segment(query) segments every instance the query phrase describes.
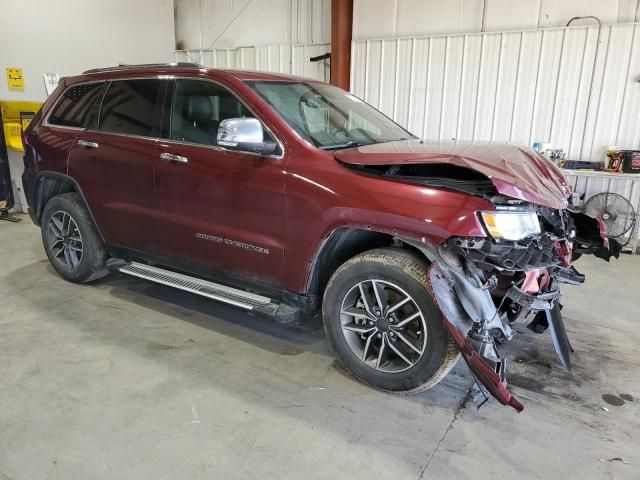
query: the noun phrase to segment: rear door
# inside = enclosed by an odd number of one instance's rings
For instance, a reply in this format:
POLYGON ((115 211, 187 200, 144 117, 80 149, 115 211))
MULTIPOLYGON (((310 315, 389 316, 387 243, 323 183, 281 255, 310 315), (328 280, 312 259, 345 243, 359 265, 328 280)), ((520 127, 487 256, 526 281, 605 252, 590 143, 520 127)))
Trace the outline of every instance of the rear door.
POLYGON ((157 140, 162 114, 162 104, 164 89, 168 81, 155 78, 117 80, 110 82, 101 103, 98 123, 78 134, 69 156, 69 173, 80 184, 103 236, 107 243, 144 251, 150 250, 157 231, 153 203, 154 198, 153 167, 158 154, 157 140))
MULTIPOLYGON (((156 214, 166 228, 155 240, 163 252, 189 262, 207 265, 214 268, 268 282, 275 285, 282 285, 283 277, 285 211, 283 153, 281 146, 276 155, 264 157, 249 153, 229 150, 217 145, 218 123, 227 118, 255 117, 254 113, 228 88, 212 81, 201 79, 177 79, 172 100, 165 110, 170 109, 170 125, 160 143, 155 172, 155 198, 156 214)), ((266 129, 272 140, 277 140, 266 129)))

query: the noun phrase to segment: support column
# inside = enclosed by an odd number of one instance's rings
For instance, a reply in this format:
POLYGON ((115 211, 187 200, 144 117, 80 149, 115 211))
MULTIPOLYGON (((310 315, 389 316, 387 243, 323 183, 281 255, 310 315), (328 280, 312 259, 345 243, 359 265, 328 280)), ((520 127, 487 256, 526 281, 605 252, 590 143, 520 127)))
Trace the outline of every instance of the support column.
POLYGON ((331 68, 330 83, 349 91, 350 83, 351 48, 353 17, 353 0, 331 0, 331 68))

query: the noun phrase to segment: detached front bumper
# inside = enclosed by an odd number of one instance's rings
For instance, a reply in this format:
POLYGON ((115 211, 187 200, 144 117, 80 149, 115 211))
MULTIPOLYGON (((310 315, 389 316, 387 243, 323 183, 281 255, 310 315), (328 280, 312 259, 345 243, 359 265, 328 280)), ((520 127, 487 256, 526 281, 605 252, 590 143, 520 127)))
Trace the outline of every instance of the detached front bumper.
POLYGON ((496 328, 506 327, 506 334, 512 336, 509 326, 502 325, 488 290, 476 285, 477 295, 469 295, 468 287, 475 288, 461 274, 455 275, 445 274, 442 268, 435 261, 430 267, 428 272, 427 287, 441 312, 445 326, 458 346, 463 357, 476 380, 477 389, 474 399, 478 407, 487 401, 489 393, 502 404, 511 406, 520 413, 524 407, 508 390, 505 376, 506 366, 505 361, 499 356, 490 328, 479 329, 478 325, 489 322, 496 328), (459 294, 460 290, 467 290, 467 295, 461 298, 459 294), (493 309, 494 315, 490 314, 493 309))
POLYGON ((508 263, 510 270, 496 264, 501 257, 485 254, 497 252, 492 246, 473 244, 464 257, 459 246, 467 244, 456 239, 456 243, 442 248, 429 269, 427 287, 441 312, 445 326, 460 349, 462 355, 476 380, 474 400, 479 407, 492 396, 504 405, 509 405, 520 413, 524 407, 507 389, 506 360, 499 354, 498 345, 513 338, 514 333, 511 326, 514 322, 532 317, 545 319, 544 328, 549 328, 558 356, 565 367, 570 368, 569 354, 570 346, 562 323, 559 301, 560 297, 559 280, 569 276, 569 269, 551 262, 547 252, 554 247, 549 245, 543 252, 539 252, 540 242, 533 250, 530 246, 518 245, 507 253, 506 258, 516 259, 515 264, 508 263))
MULTIPOLYGON (((458 346, 463 357, 477 381, 479 393, 484 398, 479 401, 476 394, 476 403, 480 405, 487 400, 486 391, 502 404, 511 406, 518 412, 522 411, 524 407, 508 390, 504 376, 505 370, 505 363, 499 356, 492 339, 488 338, 484 339, 476 337, 473 345, 468 334, 463 333, 473 329, 474 322, 463 305, 456 291, 455 282, 434 262, 429 269, 428 273, 427 286, 442 315, 445 326, 458 346)), ((469 306, 478 313, 493 304, 486 289, 480 296, 477 310, 471 306, 477 302, 470 298, 469 306)))
POLYGON ((445 326, 456 343, 476 380, 475 403, 481 405, 492 395, 502 404, 511 406, 519 412, 524 406, 507 390, 506 361, 499 355, 498 346, 514 336, 511 325, 519 321, 528 321, 527 327, 535 333, 542 333, 548 329, 556 352, 562 364, 567 370, 571 369, 570 354, 572 350, 562 319, 560 301, 560 284, 576 284, 584 283, 584 276, 571 266, 572 260, 584 253, 592 253, 608 261, 611 256, 619 256, 619 246, 615 240, 608 239, 599 221, 574 212, 543 209, 540 213, 542 232, 516 241, 488 237, 452 237, 437 248, 417 243, 411 243, 432 261, 428 272, 427 287, 441 312, 445 326))

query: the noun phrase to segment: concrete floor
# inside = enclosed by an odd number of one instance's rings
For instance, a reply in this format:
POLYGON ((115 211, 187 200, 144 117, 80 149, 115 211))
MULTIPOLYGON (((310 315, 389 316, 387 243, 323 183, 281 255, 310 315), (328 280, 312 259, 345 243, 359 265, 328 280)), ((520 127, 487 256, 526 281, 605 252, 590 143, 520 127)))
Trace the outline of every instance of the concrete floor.
POLYGON ((559 368, 548 335, 538 336, 524 332, 512 344, 511 387, 526 407, 521 415, 494 402, 477 411, 468 398, 471 379, 462 361, 442 384, 416 397, 398 397, 377 392, 346 377, 336 365, 317 322, 285 327, 187 294, 116 275, 91 286, 74 285, 59 278, 46 261, 38 230, 25 216, 19 225, 0 221, 0 299, 0 479, 197 479, 201 478, 260 479, 581 478, 640 478, 640 326, 638 322, 640 258, 626 256, 612 264, 583 258, 576 266, 589 276, 585 286, 566 288, 564 315, 575 351, 573 375, 559 368))

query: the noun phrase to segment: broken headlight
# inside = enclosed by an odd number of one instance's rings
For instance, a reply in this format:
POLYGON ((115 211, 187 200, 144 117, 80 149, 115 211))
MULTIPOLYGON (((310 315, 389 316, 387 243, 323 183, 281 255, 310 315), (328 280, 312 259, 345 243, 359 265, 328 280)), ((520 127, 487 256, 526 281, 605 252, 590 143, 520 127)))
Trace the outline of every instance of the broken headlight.
POLYGON ((515 241, 523 239, 529 236, 541 233, 540 223, 536 211, 498 211, 491 211, 479 212, 485 228, 488 234, 494 238, 515 241))

